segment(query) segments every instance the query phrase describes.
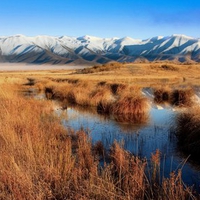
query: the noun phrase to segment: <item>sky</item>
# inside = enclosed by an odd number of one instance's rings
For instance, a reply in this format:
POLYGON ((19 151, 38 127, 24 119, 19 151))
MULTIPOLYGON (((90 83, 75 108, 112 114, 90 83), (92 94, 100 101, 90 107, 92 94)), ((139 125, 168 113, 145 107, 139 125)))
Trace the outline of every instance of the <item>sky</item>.
POLYGON ((44 35, 59 36, 63 36, 64 35, 77 37, 87 35, 95 36, 104 38, 117 37, 121 38, 127 36, 139 39, 145 39, 156 36, 169 36, 173 34, 182 34, 197 38, 200 38, 200 0, 142 0, 138 1, 134 0, 2 0, 0 4, 0 36, 7 36, 21 34, 28 36, 44 35))

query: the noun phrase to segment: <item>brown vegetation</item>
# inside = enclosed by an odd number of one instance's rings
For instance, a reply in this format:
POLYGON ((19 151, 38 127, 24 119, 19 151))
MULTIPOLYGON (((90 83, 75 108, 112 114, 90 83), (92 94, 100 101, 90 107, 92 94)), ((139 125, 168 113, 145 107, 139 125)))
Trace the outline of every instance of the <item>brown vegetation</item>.
POLYGON ((119 114, 117 115, 124 114, 133 114, 138 115, 136 114, 146 113, 148 110, 149 108, 148 101, 145 97, 129 94, 131 95, 123 96, 117 101, 112 106, 112 113, 115 114, 119 114))
POLYGON ((171 71, 179 71, 179 67, 175 66, 172 64, 151 64, 150 67, 152 69, 160 70, 171 71))
POLYGON ((109 157, 110 162, 104 164, 104 168, 99 167, 99 156, 104 156, 105 154, 102 144, 98 144, 92 148, 91 140, 82 130, 75 133, 71 130, 64 130, 59 121, 53 114, 52 106, 50 101, 39 101, 31 99, 25 99, 19 96, 12 90, 13 86, 1 86, 0 95, 1 104, 0 111, 0 158, 0 199, 10 200, 37 199, 118 199, 181 199, 187 199, 192 196, 191 190, 183 185, 180 174, 176 175, 174 174, 168 179, 163 179, 162 183, 157 182, 147 178, 146 173, 146 160, 142 160, 127 152, 116 142, 112 146, 109 157))
POLYGON ((162 64, 160 67, 164 70, 175 71, 179 71, 179 68, 174 66, 175 65, 166 64, 162 64))
POLYGON ((103 114, 113 114, 116 120, 122 122, 127 122, 142 123, 148 119, 147 111, 149 107, 147 99, 141 95, 141 90, 139 87, 122 84, 98 84, 90 83, 86 81, 82 81, 77 83, 70 84, 68 81, 64 83, 59 83, 55 84, 54 82, 48 85, 45 89, 45 93, 47 98, 57 98, 62 100, 66 100, 72 104, 76 104, 82 106, 93 106, 97 108, 97 112, 103 114))
POLYGON ((165 87, 161 87, 161 88, 154 89, 154 102, 159 104, 162 103, 169 102, 170 98, 170 91, 169 89, 165 87))
POLYGON ((172 105, 173 105, 181 107, 186 106, 191 106, 193 103, 192 98, 194 95, 194 91, 191 89, 176 89, 178 90, 174 90, 171 95, 171 99, 170 100, 172 105))
POLYGON ((166 87, 160 87, 162 88, 158 88, 154 89, 154 102, 159 104, 160 103, 165 103, 165 102, 169 103, 174 106, 183 107, 185 107, 192 106, 194 102, 193 103, 193 98, 195 93, 194 93, 193 89, 189 88, 190 89, 170 89, 166 87))
POLYGON ((100 104, 104 105, 112 103, 115 100, 110 90, 107 86, 97 86, 94 90, 90 92, 89 98, 88 100, 90 101, 90 105, 95 106, 99 106, 100 104))
POLYGON ((111 90, 114 95, 118 95, 122 93, 123 91, 127 89, 127 85, 123 84, 122 84, 112 83, 114 84, 110 84, 110 86, 111 90))
POLYGON ((111 62, 113 63, 109 63, 97 66, 94 66, 90 68, 83 68, 85 69, 77 70, 77 72, 75 73, 82 74, 96 73, 100 72, 109 71, 116 70, 123 66, 123 64, 119 63, 111 62))
POLYGON ((195 157, 199 158, 200 150, 200 109, 198 106, 197 108, 195 107, 186 112, 181 113, 177 118, 177 124, 176 133, 178 140, 179 146, 181 149, 195 157))

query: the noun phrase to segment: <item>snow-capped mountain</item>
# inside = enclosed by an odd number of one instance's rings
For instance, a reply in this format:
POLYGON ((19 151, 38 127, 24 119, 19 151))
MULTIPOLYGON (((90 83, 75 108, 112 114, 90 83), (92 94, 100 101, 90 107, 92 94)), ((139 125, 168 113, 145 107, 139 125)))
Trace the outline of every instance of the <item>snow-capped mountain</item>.
POLYGON ((138 60, 147 60, 151 61, 158 60, 174 60, 182 62, 187 61, 193 61, 200 62, 200 39, 197 39, 183 35, 175 35, 164 37, 160 36, 151 38, 145 40, 133 39, 129 37, 119 38, 100 38, 92 36, 74 37, 63 36, 59 37, 43 36, 29 37, 22 35, 15 35, 13 36, 5 37, 0 37, 0 62, 20 62, 41 64, 43 63, 62 64, 73 63, 78 64, 82 63, 84 64, 105 63, 111 61, 128 62, 138 60))

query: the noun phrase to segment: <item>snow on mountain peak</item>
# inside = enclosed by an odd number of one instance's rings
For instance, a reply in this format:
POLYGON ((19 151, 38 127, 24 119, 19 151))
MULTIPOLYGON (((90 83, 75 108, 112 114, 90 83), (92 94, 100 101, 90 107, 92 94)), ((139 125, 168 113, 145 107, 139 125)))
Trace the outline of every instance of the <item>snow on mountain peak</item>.
POLYGON ((187 36, 183 34, 172 34, 171 38, 172 37, 179 38, 189 39, 187 40, 193 39, 195 38, 188 36, 187 36))
POLYGON ((45 35, 39 35, 35 37, 29 37, 20 34, 7 37, 6 36, 0 37, 0 47, 1 51, 0 56, 1 61, 13 62, 44 63, 48 62, 53 63, 71 63, 69 62, 103 63, 113 61, 134 61, 141 57, 151 61, 151 60, 164 59, 171 59, 184 60, 184 56, 191 54, 191 60, 200 62, 200 39, 197 39, 179 34, 175 34, 166 37, 160 36, 153 37, 145 40, 135 39, 128 37, 119 38, 115 37, 111 38, 103 38, 87 35, 80 37, 72 37, 66 36, 56 37, 45 35))

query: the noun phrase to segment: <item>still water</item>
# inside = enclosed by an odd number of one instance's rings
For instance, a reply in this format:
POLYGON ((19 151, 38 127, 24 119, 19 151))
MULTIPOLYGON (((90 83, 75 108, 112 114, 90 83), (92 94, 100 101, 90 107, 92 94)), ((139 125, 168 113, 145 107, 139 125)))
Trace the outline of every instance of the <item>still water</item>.
POLYGON ((185 184, 192 185, 198 190, 200 185, 200 167, 196 164, 187 159, 187 155, 183 155, 177 148, 177 142, 173 132, 173 128, 175 124, 175 120, 177 113, 173 111, 170 107, 163 109, 151 108, 149 116, 149 120, 145 123, 141 124, 123 123, 118 122, 112 117, 105 116, 97 114, 96 110, 90 109, 85 109, 78 107, 69 107, 65 110, 57 109, 56 112, 59 116, 65 116, 61 117, 62 123, 66 128, 72 129, 76 131, 83 129, 89 134, 91 138, 93 143, 94 143, 100 140, 104 145, 104 147, 108 149, 113 143, 116 139, 119 142, 123 142, 125 149, 134 154, 142 158, 146 158, 149 162, 152 152, 153 154, 158 148, 161 153, 161 157, 160 172, 162 177, 168 177, 170 172, 175 171, 182 169, 182 177, 185 184))
MULTIPOLYGON (((77 106, 72 107, 68 106, 67 109, 62 109, 58 101, 53 101, 55 105, 55 112, 60 118, 63 125, 66 129, 72 129, 76 131, 82 129, 89 134, 93 143, 101 140, 107 150, 108 150, 115 140, 122 142, 125 149, 141 158, 146 158, 149 162, 152 154, 158 149, 161 151, 160 174, 163 177, 168 177, 171 171, 175 171, 182 170, 182 178, 185 184, 192 186, 200 192, 200 165, 190 160, 189 157, 178 150, 176 138, 173 131, 176 121, 176 117, 179 111, 175 111, 169 106, 160 107, 152 104, 148 119, 142 123, 138 124, 119 122, 112 116, 107 116, 98 114, 95 108, 85 108, 77 106)), ((30 93, 25 93, 26 96, 33 97, 39 99, 43 99, 45 98, 44 94, 38 94, 31 90, 30 93)))

